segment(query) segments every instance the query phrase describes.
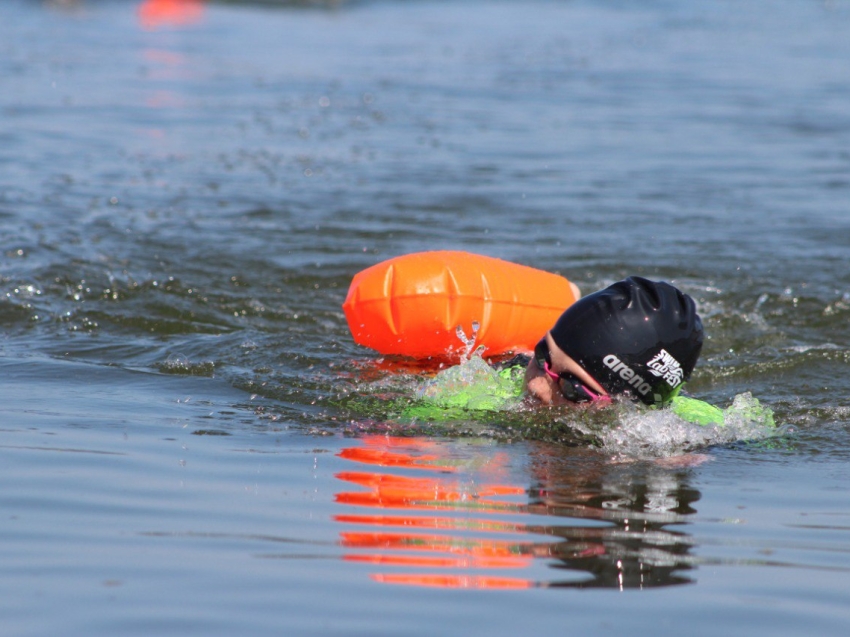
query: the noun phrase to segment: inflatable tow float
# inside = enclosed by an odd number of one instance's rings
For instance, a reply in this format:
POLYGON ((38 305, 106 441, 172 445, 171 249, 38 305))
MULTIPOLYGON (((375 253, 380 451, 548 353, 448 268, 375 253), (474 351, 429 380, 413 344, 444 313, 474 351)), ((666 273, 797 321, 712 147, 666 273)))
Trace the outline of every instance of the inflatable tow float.
POLYGON ((577 288, 565 278, 548 272, 490 257, 458 251, 432 251, 399 256, 374 265, 356 274, 351 283, 343 308, 354 341, 386 355, 399 355, 422 359, 426 358, 456 360, 469 352, 469 336, 474 335, 474 348, 484 347, 484 355, 490 357, 513 351, 529 351, 577 297, 577 288))

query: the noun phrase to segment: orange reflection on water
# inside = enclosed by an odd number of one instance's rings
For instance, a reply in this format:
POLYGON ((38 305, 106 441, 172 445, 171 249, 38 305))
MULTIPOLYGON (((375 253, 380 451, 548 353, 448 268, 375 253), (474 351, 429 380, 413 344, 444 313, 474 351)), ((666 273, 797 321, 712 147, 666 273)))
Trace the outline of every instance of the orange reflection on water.
MULTIPOLYGON (((186 56, 179 52, 150 48, 142 50, 142 55, 145 71, 145 80, 158 88, 150 91, 145 98, 144 102, 147 107, 156 110, 175 108, 185 108, 189 105, 186 98, 174 91, 172 87, 177 86, 181 80, 191 79, 187 66, 189 62, 186 56)), ((164 129, 147 129, 145 134, 158 138, 167 137, 164 129)))
POLYGON ((364 548, 384 551, 391 550, 412 550, 418 553, 435 553, 440 555, 434 556, 424 556, 418 554, 414 556, 374 554, 346 555, 345 560, 385 564, 472 568, 516 568, 529 566, 531 543, 524 548, 522 544, 500 541, 468 540, 452 536, 403 533, 341 533, 341 545, 348 548, 364 548))
POLYGON ((385 508, 426 508, 432 510, 466 508, 482 511, 499 510, 504 506, 501 502, 485 499, 485 496, 523 494, 524 490, 518 487, 508 487, 495 485, 478 487, 475 494, 471 494, 460 486, 437 477, 418 478, 365 472, 341 472, 335 475, 338 479, 369 488, 366 492, 344 492, 336 495, 336 502, 362 506, 379 506, 385 508))
MULTIPOLYGON (((354 462, 384 469, 425 471, 427 475, 415 476, 373 471, 349 471, 336 473, 338 479, 365 490, 337 492, 335 500, 345 505, 383 509, 394 513, 335 515, 334 520, 341 524, 365 529, 340 532, 340 545, 349 550, 342 559, 351 562, 366 563, 382 567, 460 571, 528 568, 542 546, 533 542, 487 537, 496 534, 529 534, 525 525, 492 519, 492 515, 521 513, 521 508, 500 498, 526 494, 524 488, 503 484, 472 484, 462 475, 463 461, 443 455, 439 444, 423 439, 375 436, 363 439, 363 446, 346 448, 338 456, 354 462), (453 512, 457 515, 428 515, 437 511, 453 512)), ((530 580, 493 574, 415 572, 411 573, 373 573, 369 576, 377 582, 451 588, 525 588, 535 585, 530 580)), ((501 473, 498 454, 482 470, 485 475, 501 473)))
POLYGON ((138 6, 138 17, 140 25, 146 29, 155 29, 167 26, 185 26, 197 23, 202 19, 204 11, 204 0, 145 0, 138 6))
MULTIPOLYGON (((434 454, 422 455, 414 457, 406 453, 396 453, 384 448, 357 447, 343 449, 337 456, 366 464, 386 467, 391 466, 412 467, 443 471, 454 471, 456 468, 446 465, 440 465, 438 456, 434 454)), ((366 439, 367 444, 376 437, 366 439)), ((409 444, 409 439, 402 439, 409 444)))
POLYGON ((530 588, 535 585, 527 580, 517 578, 459 575, 396 575, 374 574, 370 577, 376 581, 383 583, 445 588, 490 589, 525 589, 530 588))

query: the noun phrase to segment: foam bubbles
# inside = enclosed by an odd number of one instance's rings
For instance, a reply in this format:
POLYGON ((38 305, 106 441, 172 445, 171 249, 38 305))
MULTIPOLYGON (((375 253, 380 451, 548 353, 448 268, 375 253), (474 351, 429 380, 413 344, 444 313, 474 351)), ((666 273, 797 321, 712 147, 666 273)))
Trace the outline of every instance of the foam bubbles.
POLYGON ((759 440, 777 435, 772 410, 761 405, 749 392, 736 395, 731 406, 724 410, 724 423, 716 425, 701 425, 685 421, 670 410, 646 410, 630 404, 622 404, 618 406, 619 411, 617 423, 593 432, 600 441, 602 449, 607 453, 635 458, 667 458, 710 446, 726 444, 742 441, 759 440))

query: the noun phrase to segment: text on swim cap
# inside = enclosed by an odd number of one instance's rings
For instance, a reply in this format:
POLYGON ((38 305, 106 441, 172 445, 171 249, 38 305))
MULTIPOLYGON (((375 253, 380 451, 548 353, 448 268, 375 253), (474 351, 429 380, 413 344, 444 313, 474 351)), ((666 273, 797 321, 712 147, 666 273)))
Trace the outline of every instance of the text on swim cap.
POLYGON ((683 371, 680 363, 663 348, 647 365, 650 373, 657 377, 661 377, 673 388, 679 387, 683 380, 683 371))
POLYGON ((613 354, 610 354, 604 357, 603 362, 606 366, 616 373, 639 393, 645 395, 650 392, 652 388, 646 380, 629 367, 613 354))

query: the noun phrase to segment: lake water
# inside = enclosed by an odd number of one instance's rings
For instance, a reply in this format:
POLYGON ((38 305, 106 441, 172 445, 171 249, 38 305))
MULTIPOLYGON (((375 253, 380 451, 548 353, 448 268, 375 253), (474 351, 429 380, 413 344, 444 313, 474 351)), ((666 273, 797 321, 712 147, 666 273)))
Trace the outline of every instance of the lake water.
POLYGON ((850 612, 850 2, 522 1, 209 2, 9 0, 0 5, 0 629, 3 635, 295 634, 299 635, 718 634, 847 634, 850 612), (569 411, 498 413, 452 423, 404 422, 386 405, 414 398, 425 371, 384 360, 353 342, 340 307, 353 274, 391 256, 432 249, 467 250, 561 273, 591 292, 632 273, 672 281, 696 298, 709 336, 689 391, 724 408, 749 393, 776 412, 776 433, 700 436, 667 415, 620 412, 593 443, 576 434, 583 418, 569 411))

